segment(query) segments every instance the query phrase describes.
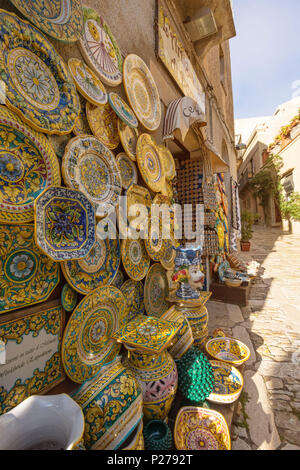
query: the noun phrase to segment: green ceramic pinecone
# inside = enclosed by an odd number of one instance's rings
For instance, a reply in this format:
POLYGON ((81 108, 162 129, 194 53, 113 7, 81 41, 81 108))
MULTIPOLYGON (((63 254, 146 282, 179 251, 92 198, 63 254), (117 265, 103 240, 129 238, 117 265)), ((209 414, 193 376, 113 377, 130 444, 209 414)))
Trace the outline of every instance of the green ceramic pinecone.
POLYGON ((158 420, 151 420, 145 425, 143 433, 144 434, 145 446, 146 450, 157 451, 166 451, 172 449, 172 434, 170 429, 168 425, 164 421, 158 420))

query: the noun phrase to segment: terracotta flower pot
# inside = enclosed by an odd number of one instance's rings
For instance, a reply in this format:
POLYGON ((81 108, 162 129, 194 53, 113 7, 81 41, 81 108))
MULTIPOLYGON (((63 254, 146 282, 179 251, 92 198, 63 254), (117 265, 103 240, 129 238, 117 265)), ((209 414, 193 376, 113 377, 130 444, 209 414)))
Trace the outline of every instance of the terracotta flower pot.
POLYGON ((242 251, 250 251, 250 249, 251 245, 249 241, 242 241, 240 242, 241 250, 242 251))

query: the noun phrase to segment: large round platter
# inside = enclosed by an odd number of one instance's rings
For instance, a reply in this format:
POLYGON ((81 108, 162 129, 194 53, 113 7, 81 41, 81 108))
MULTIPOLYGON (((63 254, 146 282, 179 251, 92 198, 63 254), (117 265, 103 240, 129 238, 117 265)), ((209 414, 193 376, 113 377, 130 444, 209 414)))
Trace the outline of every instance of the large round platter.
POLYGON ((59 264, 51 260, 40 251, 34 240, 34 225, 0 225, 0 282, 1 288, 0 309, 0 313, 8 313, 9 311, 21 308, 47 300, 56 287, 59 283, 60 277, 59 264))
POLYGON ((38 0, 28 0, 24 1, 20 0, 11 0, 14 6, 27 18, 40 29, 55 39, 65 42, 76 42, 81 35, 83 27, 83 17, 82 4, 81 0, 56 0, 52 1, 38 0))
POLYGON ((34 217, 34 201, 39 194, 44 191, 47 187, 60 185, 61 181, 59 163, 52 147, 47 138, 40 133, 38 133, 22 122, 20 118, 4 106, 0 106, 0 223, 24 223, 33 221, 34 217))
POLYGON ((176 418, 174 430, 174 437, 175 445, 178 450, 231 450, 231 441, 228 426, 222 414, 214 410, 197 407, 187 406, 181 408, 178 413, 176 418))
POLYGON ((154 263, 151 267, 148 272, 145 280, 144 289, 144 297, 145 309, 148 315, 153 316, 160 318, 169 308, 169 304, 166 299, 169 294, 169 285, 167 276, 165 271, 159 263, 154 263))
POLYGON ((113 286, 118 287, 116 288, 120 289, 124 282, 124 275, 123 271, 119 268, 119 269, 114 279, 111 284, 113 286))
POLYGON ((130 127, 123 122, 122 120, 118 119, 118 131, 121 142, 122 145, 126 153, 129 157, 131 160, 136 161, 136 150, 137 142, 139 135, 138 130, 135 128, 130 127))
POLYGON ((249 359, 250 355, 250 350, 245 344, 238 340, 232 338, 222 337, 216 337, 211 339, 206 343, 205 348, 207 353, 212 357, 217 360, 222 361, 226 363, 233 364, 239 366, 249 359))
POLYGON ((143 134, 139 136, 137 144, 137 161, 140 172, 144 181, 151 190, 155 192, 163 192, 165 187, 165 179, 164 168, 162 165, 161 161, 158 147, 154 139, 148 134, 143 134))
POLYGON ((108 102, 106 105, 99 106, 95 106, 87 101, 86 109, 86 113, 89 125, 95 137, 97 137, 104 145, 110 149, 115 149, 119 145, 120 141, 117 124, 118 119, 108 102))
POLYGON ((108 99, 110 104, 112 108, 120 119, 127 125, 134 128, 138 127, 138 122, 136 118, 136 117, 131 109, 127 104, 117 93, 112 92, 108 94, 108 99))
POLYGON ((161 121, 161 106, 159 94, 155 82, 149 69, 143 60, 138 56, 134 54, 129 54, 124 61, 123 68, 123 77, 125 90, 131 107, 134 111, 138 119, 147 130, 152 131, 158 129, 161 121))
POLYGON ((122 241, 121 246, 121 255, 124 268, 127 274, 132 280, 137 281, 141 281, 146 275, 149 269, 150 263, 150 259, 147 253, 142 239, 133 240, 127 239, 122 241))
POLYGON ((79 259, 85 257, 93 247, 96 238, 95 215, 94 207, 82 192, 64 187, 52 187, 47 189, 36 199, 34 204, 35 216, 35 235, 36 243, 43 252, 52 259, 56 261, 62 261, 70 259, 79 259))
POLYGON ((22 20, 13 14, 0 10, 0 76, 6 88, 6 105, 17 113, 24 121, 37 130, 49 134, 67 134, 71 132, 74 126, 74 122, 79 113, 80 106, 76 88, 63 61, 52 45, 41 32, 27 22, 22 20))
POLYGON ((82 191, 89 200, 96 206, 100 204, 104 207, 106 204, 116 205, 122 190, 121 176, 119 170, 115 157, 111 151, 96 138, 92 136, 78 136, 70 140, 66 148, 62 163, 62 171, 65 182, 67 186, 82 191))
POLYGON ((207 400, 214 403, 227 404, 232 403, 238 399, 241 393, 243 386, 243 378, 241 373, 233 366, 220 361, 209 361, 212 367, 215 380, 213 392, 207 397, 207 400))
POLYGON ((70 285, 77 291, 84 295, 88 294, 98 287, 110 284, 116 276, 120 263, 120 247, 118 239, 106 239, 104 240, 97 238, 96 242, 86 257, 79 260, 68 260, 62 263, 63 274, 70 285))
POLYGON ((130 321, 131 320, 138 315, 144 315, 144 287, 142 282, 137 282, 130 279, 130 280, 125 281, 120 290, 122 291, 126 299, 128 308, 128 312, 127 316, 126 321, 130 321))
POLYGON ((122 186, 126 191, 131 184, 136 184, 138 179, 138 175, 136 166, 132 160, 123 152, 121 152, 121 153, 117 155, 116 159, 118 167, 120 171, 122 183, 122 186))
POLYGON ((105 88, 102 83, 99 79, 94 73, 84 62, 79 59, 71 58, 68 62, 68 67, 77 89, 81 95, 83 95, 86 100, 97 106, 99 105, 103 105, 107 103, 108 97, 105 88))
POLYGON ((173 180, 176 175, 176 168, 174 159, 172 154, 168 148, 164 145, 159 145, 158 147, 161 161, 165 171, 165 175, 168 180, 173 180))
POLYGON ((110 286, 97 288, 90 294, 83 299, 74 311, 65 329, 62 345, 62 358, 65 371, 70 379, 77 383, 81 383, 95 376, 102 366, 115 358, 120 350, 120 346, 114 341, 109 338, 123 325, 123 320, 127 311, 126 301, 123 295, 117 288, 110 286))
POLYGON ((118 86, 122 81, 122 68, 123 62, 120 50, 114 37, 108 25, 100 15, 96 11, 91 8, 84 7, 84 25, 83 34, 79 42, 82 54, 89 65, 104 83, 110 86, 118 86))
POLYGON ((157 217, 152 215, 149 221, 148 236, 145 240, 145 246, 149 256, 154 261, 161 261, 164 257, 166 251, 169 246, 169 240, 162 237, 164 236, 162 224, 161 217, 157 217))

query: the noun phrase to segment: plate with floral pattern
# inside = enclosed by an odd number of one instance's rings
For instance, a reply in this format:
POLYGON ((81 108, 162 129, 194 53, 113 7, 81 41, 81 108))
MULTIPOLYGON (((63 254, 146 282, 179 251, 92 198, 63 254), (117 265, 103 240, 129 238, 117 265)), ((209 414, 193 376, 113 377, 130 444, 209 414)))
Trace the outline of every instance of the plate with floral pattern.
POLYGON ((47 189, 36 199, 34 204, 35 214, 35 238, 40 250, 52 259, 56 261, 62 261, 70 259, 79 259, 85 257, 93 247, 96 239, 95 214, 94 207, 82 192, 76 190, 63 187, 52 187, 47 189))
POLYGON ((165 177, 164 168, 162 164, 159 149, 153 137, 148 134, 144 133, 139 136, 137 144, 137 161, 140 172, 144 181, 151 190, 155 192, 164 192, 165 188, 165 177))
POLYGON ((162 222, 162 218, 152 215, 149 221, 148 236, 145 240, 145 246, 148 253, 150 257, 153 261, 158 261, 162 260, 169 245, 169 240, 164 237, 162 222))
POLYGON ((120 172, 114 155, 103 143, 93 136, 77 136, 70 140, 66 148, 62 163, 62 171, 65 184, 69 187, 82 191, 89 200, 96 206, 100 204, 103 208, 107 205, 116 205, 122 190, 122 185, 120 172))
POLYGON ((143 60, 138 56, 134 54, 129 54, 124 61, 123 68, 123 74, 124 86, 129 103, 138 119, 147 130, 152 131, 158 129, 161 121, 161 106, 159 94, 153 77, 149 69, 143 60))
POLYGON ((127 125, 130 127, 134 127, 134 128, 138 127, 138 123, 137 119, 132 110, 127 104, 117 93, 112 92, 108 94, 108 100, 112 108, 120 119, 127 125))
POLYGON ((76 291, 70 287, 68 283, 66 283, 63 287, 61 293, 61 300, 63 308, 68 312, 72 311, 75 308, 77 301, 78 296, 76 291))
POLYGON ((100 80, 95 74, 82 60, 74 58, 70 58, 68 62, 68 67, 77 89, 80 94, 83 95, 86 100, 97 106, 106 104, 108 99, 108 95, 104 86, 100 80))
POLYGON ((114 279, 111 284, 119 289, 120 289, 124 282, 124 274, 120 268, 119 269, 114 279))
POLYGON ((117 123, 118 119, 108 102, 106 105, 99 106, 95 106, 87 101, 86 109, 86 113, 89 125, 95 137, 99 139, 104 145, 110 149, 114 149, 119 146, 120 141, 117 123))
POLYGON ((138 179, 138 175, 136 166, 132 160, 123 152, 122 152, 117 155, 116 160, 120 171, 122 183, 122 186, 126 191, 132 183, 136 184, 138 179))
POLYGON ((148 189, 142 186, 133 183, 130 185, 125 194, 127 199, 127 217, 130 224, 132 228, 136 229, 140 228, 142 230, 146 227, 151 210, 152 200, 150 193, 148 189), (137 207, 135 212, 133 207, 135 204, 139 204, 145 207, 145 214, 141 214, 137 207), (129 214, 132 210, 133 215, 129 214), (143 220, 137 220, 141 218, 143 220))
POLYGON ((138 315, 144 314, 144 287, 142 282, 137 282, 130 279, 123 284, 120 290, 122 291, 126 299, 128 308, 128 313, 126 318, 126 322, 131 320, 138 315))
POLYGON ((60 169, 59 163, 52 146, 47 138, 42 134, 35 131, 24 123, 16 114, 4 106, 0 106, 0 223, 25 223, 33 221, 34 217, 34 202, 37 196, 48 187, 53 186, 59 186, 61 182, 60 169))
POLYGON ((137 129, 129 126, 125 124, 122 120, 118 119, 118 131, 121 142, 122 145, 126 153, 129 157, 131 160, 136 161, 136 150, 137 142, 139 135, 139 133, 137 129))
POLYGON ((207 398, 207 400, 214 403, 227 404, 232 403, 238 399, 241 393, 243 386, 243 377, 241 373, 233 366, 220 361, 210 361, 212 368, 215 380, 214 386, 213 390, 207 398))
POLYGON ((108 25, 102 17, 94 10, 92 8, 84 7, 84 24, 83 33, 79 43, 82 54, 88 64, 105 84, 112 86, 116 86, 122 83, 122 71, 123 61, 121 53, 117 43, 108 25))
POLYGON ((173 180, 176 175, 176 168, 174 159, 172 154, 168 148, 164 145, 159 145, 158 147, 161 160, 165 171, 165 175, 167 180, 173 180))
POLYGON ((93 133, 92 132, 89 126, 86 114, 86 102, 87 102, 83 97, 82 95, 79 95, 80 101, 80 111, 78 116, 75 120, 75 125, 72 132, 75 136, 82 135, 90 135, 93 133))
POLYGON ((166 299, 169 294, 169 285, 167 276, 166 272, 160 263, 156 263, 151 266, 148 272, 145 280, 144 289, 144 297, 145 309, 148 315, 156 317, 160 317, 169 309, 169 304, 166 299))
POLYGON ((49 1, 41 0, 28 0, 24 1, 20 0, 11 0, 14 6, 27 18, 41 30, 53 38, 68 43, 75 42, 81 37, 83 26, 83 17, 82 4, 81 0, 53 0, 49 1))
POLYGON ((120 245, 118 239, 104 239, 97 238, 96 242, 86 257, 79 260, 68 260, 63 262, 61 266, 64 275, 69 284, 77 291, 84 295, 88 294, 98 287, 99 287, 111 284, 118 271, 120 263, 120 245))
POLYGON ((74 126, 74 122, 79 113, 80 107, 79 98, 74 84, 64 62, 52 45, 40 31, 26 21, 22 20, 12 13, 0 9, 0 76, 6 88, 6 105, 20 116, 25 122, 38 131, 49 134, 67 134, 71 132, 74 126))
POLYGON ((137 281, 141 281, 146 275, 149 269, 150 265, 150 259, 145 248, 144 243, 142 239, 133 240, 129 239, 124 239, 126 240, 122 240, 121 247, 121 254, 123 266, 127 274, 132 280, 137 281))
POLYGON ((127 312, 127 305, 124 296, 120 290, 112 286, 104 286, 96 289, 82 299, 73 312, 65 329, 62 345, 62 358, 65 371, 69 378, 76 383, 82 383, 96 375, 102 366, 114 360, 120 350, 120 345, 110 338, 122 326, 127 312))

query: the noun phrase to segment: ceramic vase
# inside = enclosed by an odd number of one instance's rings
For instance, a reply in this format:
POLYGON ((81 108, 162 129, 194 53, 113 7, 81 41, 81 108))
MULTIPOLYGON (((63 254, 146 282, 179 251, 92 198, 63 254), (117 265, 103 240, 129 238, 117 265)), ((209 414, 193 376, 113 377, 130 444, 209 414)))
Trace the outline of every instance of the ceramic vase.
POLYGON ((160 318, 169 321, 173 321, 181 324, 180 329, 172 341, 170 346, 168 350, 172 357, 176 360, 180 359, 185 353, 193 344, 194 340, 192 330, 190 324, 183 313, 182 313, 177 309, 173 306, 165 312, 160 318))
POLYGON ((131 439, 129 437, 129 443, 124 443, 125 445, 126 446, 121 449, 124 450, 145 450, 144 438, 143 433, 143 421, 141 420, 137 427, 135 429, 132 434, 131 439))
POLYGON ((204 346, 208 337, 208 320, 209 320, 207 308, 205 306, 197 307, 186 307, 188 306, 182 307, 178 306, 177 308, 185 317, 187 319, 192 331, 194 342, 193 344, 200 349, 203 349, 204 346))
POLYGON ((32 396, 26 399, 10 411, 0 416, 0 450, 74 450, 83 449, 82 440, 84 429, 84 417, 81 409, 72 398, 65 394, 58 395, 32 396))

